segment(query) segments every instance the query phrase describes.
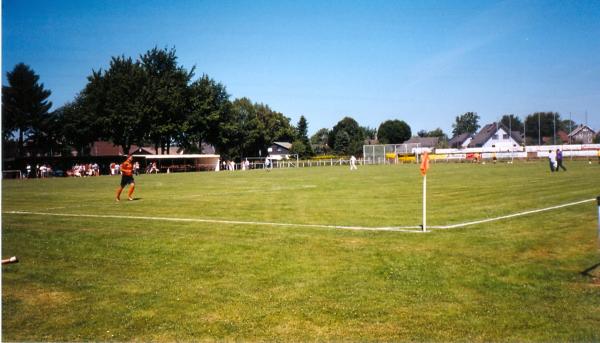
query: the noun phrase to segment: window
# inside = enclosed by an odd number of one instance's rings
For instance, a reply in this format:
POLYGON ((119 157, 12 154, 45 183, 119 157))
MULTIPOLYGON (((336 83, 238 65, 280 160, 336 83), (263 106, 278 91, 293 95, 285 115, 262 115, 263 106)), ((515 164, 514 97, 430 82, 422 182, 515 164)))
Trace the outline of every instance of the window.
POLYGON ((499 137, 498 134, 494 134, 492 138, 495 140, 498 140, 499 137))
POLYGON ((509 135, 507 134, 503 134, 503 139, 509 139, 509 135))

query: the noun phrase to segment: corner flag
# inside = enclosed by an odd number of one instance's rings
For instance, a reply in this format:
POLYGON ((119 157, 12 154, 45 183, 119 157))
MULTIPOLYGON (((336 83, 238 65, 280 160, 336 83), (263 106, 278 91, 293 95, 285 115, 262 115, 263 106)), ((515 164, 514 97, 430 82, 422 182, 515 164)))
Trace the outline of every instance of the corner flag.
POLYGON ((428 152, 425 152, 423 155, 420 168, 421 174, 422 176, 426 176, 427 171, 429 168, 429 159, 428 152))
POLYGON ((429 168, 429 159, 428 152, 424 152, 421 163, 420 170, 421 174, 423 177, 423 214, 422 231, 425 232, 427 231, 426 227, 426 183, 427 179, 426 175, 427 171, 429 168))

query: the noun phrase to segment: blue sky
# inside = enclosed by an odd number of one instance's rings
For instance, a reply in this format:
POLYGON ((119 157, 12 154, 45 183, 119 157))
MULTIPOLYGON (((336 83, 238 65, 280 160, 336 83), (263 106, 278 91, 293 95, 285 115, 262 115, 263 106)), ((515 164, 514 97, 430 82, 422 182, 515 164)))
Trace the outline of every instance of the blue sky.
POLYGON ((468 111, 478 112, 482 125, 497 120, 504 114, 513 113, 523 118, 534 111, 555 111, 579 123, 587 122, 595 130, 600 130, 600 1, 469 1, 387 1, 373 0, 265 1, 257 0, 235 1, 162 1, 116 0, 46 1, 2 0, 2 79, 19 61, 29 65, 52 92, 51 99, 55 108, 73 99, 84 86, 93 69, 106 68, 111 57, 121 55, 136 57, 154 47, 176 49, 180 64, 189 69, 196 65, 196 77, 206 74, 225 85, 232 99, 242 97, 263 103, 291 118, 294 125, 302 114, 308 119, 310 135, 322 127, 331 128, 345 116, 353 117, 362 125, 376 128, 387 119, 401 119, 408 123, 414 133, 439 127, 449 134, 455 117, 468 111))

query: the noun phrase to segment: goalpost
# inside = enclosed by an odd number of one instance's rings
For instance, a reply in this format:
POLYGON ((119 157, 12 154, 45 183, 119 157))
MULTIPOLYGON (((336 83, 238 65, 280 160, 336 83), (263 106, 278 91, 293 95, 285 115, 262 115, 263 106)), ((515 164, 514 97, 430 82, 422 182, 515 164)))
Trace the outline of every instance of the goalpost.
POLYGON ((22 172, 19 170, 3 170, 2 173, 2 179, 22 179, 23 177, 22 172))
POLYGON ((374 145, 363 145, 363 158, 365 164, 396 164, 399 162, 399 158, 403 156, 414 156, 420 147, 420 143, 406 143, 404 144, 396 144, 374 145))

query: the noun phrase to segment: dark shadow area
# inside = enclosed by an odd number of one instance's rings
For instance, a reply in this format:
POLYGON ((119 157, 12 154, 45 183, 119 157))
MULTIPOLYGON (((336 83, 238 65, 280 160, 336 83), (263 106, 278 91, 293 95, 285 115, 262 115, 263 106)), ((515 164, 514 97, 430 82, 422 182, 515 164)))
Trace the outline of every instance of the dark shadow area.
POLYGON ((581 272, 582 275, 592 277, 596 277, 600 276, 596 274, 600 274, 600 263, 598 263, 594 265, 581 272))

